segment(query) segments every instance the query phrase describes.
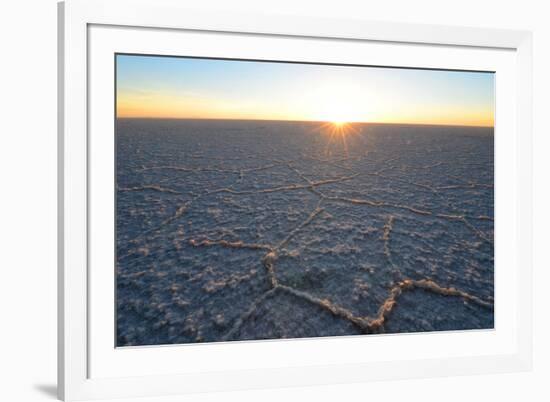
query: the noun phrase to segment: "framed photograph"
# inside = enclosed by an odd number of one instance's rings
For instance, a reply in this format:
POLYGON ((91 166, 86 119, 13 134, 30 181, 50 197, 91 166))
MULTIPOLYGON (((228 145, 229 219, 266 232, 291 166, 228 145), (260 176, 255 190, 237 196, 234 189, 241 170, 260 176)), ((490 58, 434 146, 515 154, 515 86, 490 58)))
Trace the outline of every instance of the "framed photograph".
POLYGON ((277 16, 216 13, 187 9, 179 1, 70 0, 59 4, 59 394, 63 400, 167 395, 181 393, 527 370, 531 367, 531 38, 530 32, 277 16))

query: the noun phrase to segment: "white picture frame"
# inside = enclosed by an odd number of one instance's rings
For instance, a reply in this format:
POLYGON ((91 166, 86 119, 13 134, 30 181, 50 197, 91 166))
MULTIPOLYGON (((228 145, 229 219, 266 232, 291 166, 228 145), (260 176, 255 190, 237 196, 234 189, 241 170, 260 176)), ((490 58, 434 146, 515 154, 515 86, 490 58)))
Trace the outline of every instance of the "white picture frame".
POLYGON ((58 387, 59 397, 64 400, 156 396, 183 393, 352 382, 377 380, 530 370, 532 358, 531 323, 531 192, 531 143, 532 39, 531 32, 343 20, 325 20, 305 17, 216 13, 187 8, 178 0, 69 0, 59 4, 59 170, 58 387), (501 264, 502 279, 496 289, 496 330, 492 333, 464 332, 408 335, 402 343, 400 336, 358 337, 339 339, 255 342, 240 342, 230 345, 155 347, 121 353, 99 341, 102 331, 109 331, 111 316, 104 316, 94 294, 110 291, 105 280, 99 280, 90 267, 95 257, 90 249, 91 227, 103 234, 101 225, 90 225, 90 212, 96 191, 89 191, 96 167, 93 161, 109 155, 92 134, 102 123, 101 116, 102 90, 94 87, 106 74, 100 72, 102 57, 121 50, 118 45, 155 53, 173 52, 183 35, 229 37, 225 51, 244 58, 249 52, 258 52, 258 44, 269 43, 282 49, 276 57, 282 59, 295 48, 293 60, 315 56, 297 56, 301 41, 323 42, 323 46, 333 46, 332 61, 346 62, 347 46, 371 46, 380 48, 380 62, 439 68, 444 53, 446 66, 472 69, 480 65, 495 69, 504 80, 500 83, 507 97, 506 104, 497 102, 496 124, 507 139, 496 150, 496 165, 508 169, 499 194, 498 167, 496 205, 506 197, 509 222, 500 226, 497 219, 496 238, 500 232, 512 233, 495 264, 501 264), (420 347, 414 354, 369 360, 359 353, 352 357, 341 356, 342 352, 368 347, 380 350, 392 343, 401 348, 420 347), (181 368, 171 356, 186 356, 192 361, 203 360, 200 369, 181 368), (431 344, 443 350, 452 342, 453 354, 429 354, 422 345, 431 344), (400 60, 391 58, 391 46, 401 48, 400 60), (254 362, 253 356, 272 356, 267 363, 254 362), (509 300, 500 310, 500 328, 498 300, 509 300), (278 42, 295 43, 286 50, 278 42), (415 59, 408 56, 407 49, 414 49, 415 59), (320 347, 329 356, 320 359, 320 347), (243 358, 231 363, 232 354, 243 358), (162 364, 165 370, 148 369, 162 364), (162 36, 163 49, 156 45, 162 36), (222 363, 214 356, 226 356, 222 363))

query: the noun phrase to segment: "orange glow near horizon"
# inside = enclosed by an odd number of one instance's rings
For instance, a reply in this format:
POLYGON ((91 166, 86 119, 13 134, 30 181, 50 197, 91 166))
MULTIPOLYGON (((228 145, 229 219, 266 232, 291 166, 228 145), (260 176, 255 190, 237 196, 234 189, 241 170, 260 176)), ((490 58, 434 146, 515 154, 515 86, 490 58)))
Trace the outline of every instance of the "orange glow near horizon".
POLYGON ((325 121, 339 124, 348 123, 381 123, 449 125, 494 127, 494 115, 492 109, 487 107, 476 109, 462 107, 448 108, 428 111, 421 105, 416 105, 406 110, 400 110, 393 113, 385 113, 375 110, 369 112, 360 110, 355 103, 349 103, 342 99, 336 107, 328 107, 323 104, 319 105, 313 102, 299 110, 281 106, 268 110, 264 110, 260 107, 245 109, 225 101, 154 93, 142 94, 138 96, 119 91, 116 106, 117 117, 124 118, 159 118, 194 119, 226 119, 251 120, 325 121))

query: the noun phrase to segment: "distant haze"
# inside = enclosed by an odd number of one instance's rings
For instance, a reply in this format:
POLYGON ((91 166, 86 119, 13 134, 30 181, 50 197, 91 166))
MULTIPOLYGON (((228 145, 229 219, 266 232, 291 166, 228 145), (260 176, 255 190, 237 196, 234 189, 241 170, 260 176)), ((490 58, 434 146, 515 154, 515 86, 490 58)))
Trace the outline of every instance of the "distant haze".
POLYGON ((117 117, 251 119, 350 122, 368 122, 494 126, 494 74, 489 72, 469 72, 307 64, 131 55, 117 55, 117 117))

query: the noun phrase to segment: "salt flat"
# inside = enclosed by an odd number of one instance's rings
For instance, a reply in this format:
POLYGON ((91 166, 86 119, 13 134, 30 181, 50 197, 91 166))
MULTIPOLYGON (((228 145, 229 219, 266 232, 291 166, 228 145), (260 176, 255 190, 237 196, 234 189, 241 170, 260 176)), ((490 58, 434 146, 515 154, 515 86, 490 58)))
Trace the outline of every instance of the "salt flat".
POLYGON ((117 120, 116 224, 117 346, 406 332, 493 328, 494 254, 493 229, 493 128, 375 124, 352 124, 338 129, 317 122, 123 119, 117 120))

